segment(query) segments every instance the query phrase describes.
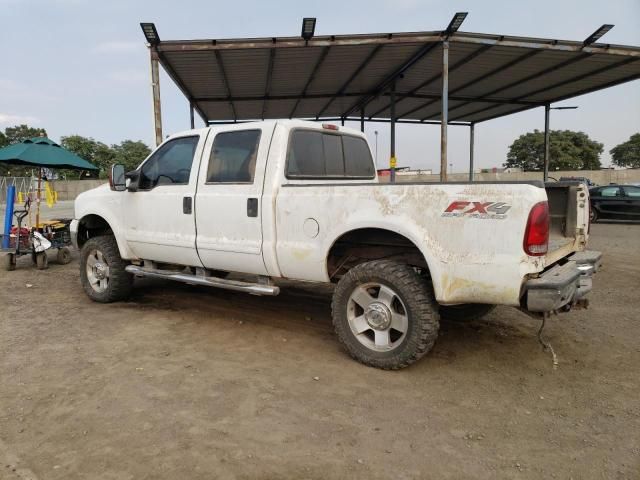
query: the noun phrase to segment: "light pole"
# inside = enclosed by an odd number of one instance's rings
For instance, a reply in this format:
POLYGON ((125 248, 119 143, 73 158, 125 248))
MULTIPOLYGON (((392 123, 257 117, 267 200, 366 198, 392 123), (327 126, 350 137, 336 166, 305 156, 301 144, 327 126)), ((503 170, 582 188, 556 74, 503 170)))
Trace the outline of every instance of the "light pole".
POLYGON ((378 160, 378 131, 376 130, 374 131, 375 137, 375 159, 376 169, 378 165, 377 158, 378 160))
POLYGON ((567 106, 551 107, 550 104, 545 104, 545 121, 544 144, 544 152, 543 175, 543 180, 544 182, 548 181, 548 176, 550 157, 549 153, 550 147, 550 110, 568 110, 577 109, 579 106, 567 106))

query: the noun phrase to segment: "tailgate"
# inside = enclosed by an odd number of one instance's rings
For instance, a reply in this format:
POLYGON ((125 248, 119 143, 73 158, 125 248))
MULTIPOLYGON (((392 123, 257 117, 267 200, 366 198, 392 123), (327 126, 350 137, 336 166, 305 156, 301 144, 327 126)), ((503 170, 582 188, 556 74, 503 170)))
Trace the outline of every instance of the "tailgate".
POLYGON ((575 252, 584 250, 588 239, 589 215, 589 194, 586 185, 580 182, 552 182, 544 184, 548 199, 550 219, 549 246, 545 264, 549 265, 575 252))

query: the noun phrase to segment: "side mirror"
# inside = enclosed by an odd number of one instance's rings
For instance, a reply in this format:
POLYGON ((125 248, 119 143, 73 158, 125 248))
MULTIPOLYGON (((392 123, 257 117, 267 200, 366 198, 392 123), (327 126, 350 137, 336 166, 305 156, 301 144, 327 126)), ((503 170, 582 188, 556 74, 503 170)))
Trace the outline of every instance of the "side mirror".
POLYGON ((111 167, 111 171, 109 179, 110 188, 114 191, 125 191, 126 187, 125 182, 125 167, 121 164, 116 164, 111 167))
POLYGON ((134 170, 124 174, 126 190, 130 192, 134 192, 138 191, 138 186, 140 175, 140 170, 134 170))

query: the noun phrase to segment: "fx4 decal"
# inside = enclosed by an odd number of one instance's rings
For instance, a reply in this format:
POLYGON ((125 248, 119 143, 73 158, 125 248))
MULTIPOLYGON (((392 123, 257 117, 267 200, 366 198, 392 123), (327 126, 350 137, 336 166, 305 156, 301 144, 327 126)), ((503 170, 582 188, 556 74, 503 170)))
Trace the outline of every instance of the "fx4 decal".
POLYGON ((441 217, 464 217, 486 219, 505 219, 507 216, 507 212, 511 209, 511 205, 504 202, 496 202, 458 201, 454 201, 446 208, 441 217))

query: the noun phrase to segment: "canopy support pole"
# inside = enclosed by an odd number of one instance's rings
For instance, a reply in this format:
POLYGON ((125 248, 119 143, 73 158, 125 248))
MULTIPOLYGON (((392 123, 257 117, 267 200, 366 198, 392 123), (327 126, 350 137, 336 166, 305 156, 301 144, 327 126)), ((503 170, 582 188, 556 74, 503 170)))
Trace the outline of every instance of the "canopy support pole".
POLYGON ((470 141, 469 148, 470 146, 469 155, 470 160, 469 165, 469 181, 472 182, 474 181, 474 153, 475 127, 475 123, 471 122, 470 125, 470 141))
POLYGON ((396 126, 396 106, 395 85, 395 81, 391 83, 390 100, 391 102, 390 119, 390 182, 395 184, 396 178, 396 155, 395 146, 396 134, 395 130, 396 126))
POLYGON ((365 128, 365 115, 364 108, 362 108, 361 111, 360 128, 361 132, 363 132, 364 134, 365 128))
POLYGON ((193 103, 190 103, 190 128, 193 130, 195 127, 194 108, 193 103))
POLYGON ((343 117, 341 117, 341 126, 344 126, 345 124, 345 118, 343 117))
POLYGON ((151 46, 150 51, 151 79, 153 108, 154 131, 156 146, 161 144, 163 138, 161 112, 160 88, 159 77, 159 60, 158 55, 155 49, 151 46))
POLYGON ((40 224, 40 215, 41 193, 42 170, 42 169, 43 168, 39 168, 38 173, 38 179, 36 197, 36 226, 35 224, 36 229, 38 229, 40 224))
POLYGON ((448 84, 449 42, 444 40, 443 45, 442 68, 442 88, 441 101, 442 105, 441 114, 441 152, 440 181, 443 182, 447 182, 447 146, 448 110, 448 84))
POLYGON ((549 158, 550 144, 550 132, 549 128, 550 124, 550 104, 545 104, 545 119, 544 142, 544 156, 543 179, 546 183, 548 180, 549 168, 549 164, 550 156, 549 158))

